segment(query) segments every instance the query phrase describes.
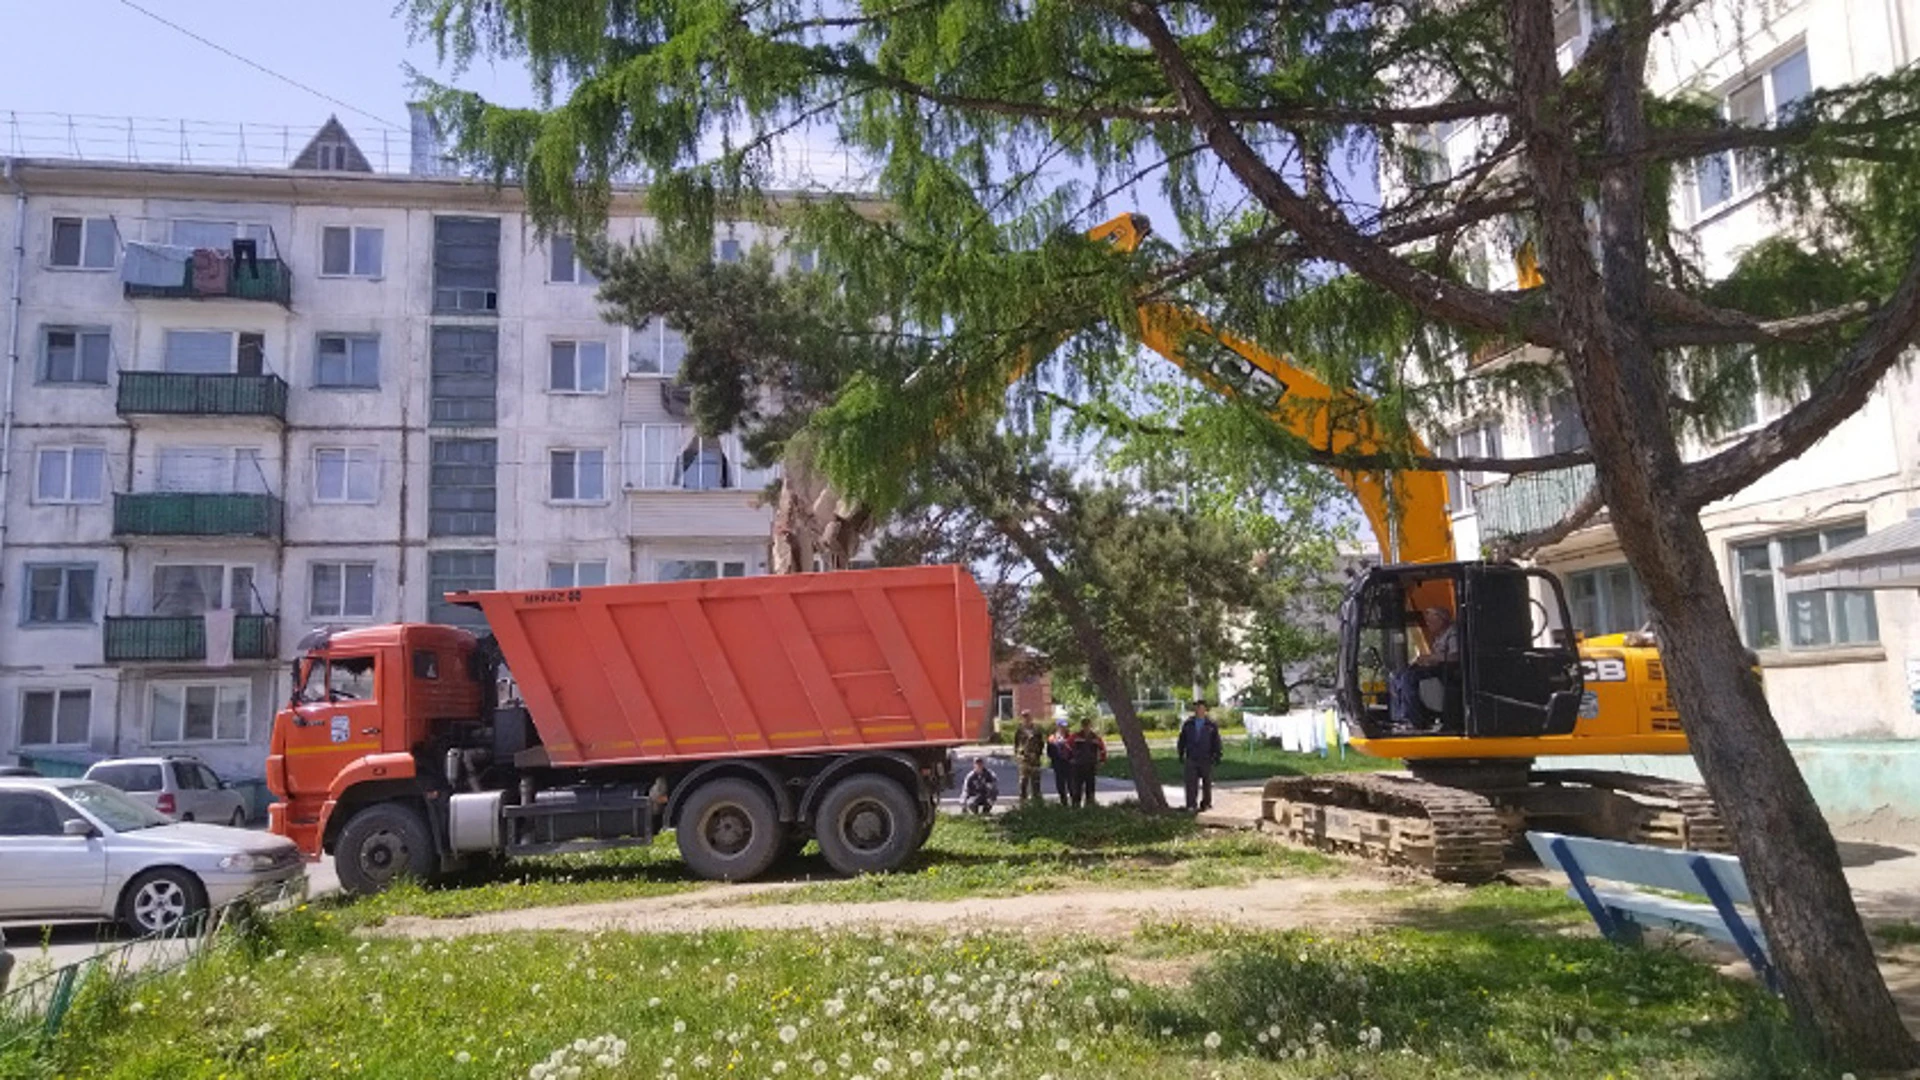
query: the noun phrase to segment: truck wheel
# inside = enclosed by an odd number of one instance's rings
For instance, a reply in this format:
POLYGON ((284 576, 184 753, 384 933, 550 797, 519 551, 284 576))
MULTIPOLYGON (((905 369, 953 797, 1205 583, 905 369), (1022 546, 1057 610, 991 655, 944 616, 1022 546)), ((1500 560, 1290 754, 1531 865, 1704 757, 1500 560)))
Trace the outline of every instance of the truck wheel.
POLYGON ((356 895, 369 895, 383 891, 403 875, 423 881, 431 880, 438 862, 427 825, 418 812, 403 804, 381 803, 358 811, 344 826, 334 847, 336 872, 344 891, 356 895))
POLYGON ((681 808, 676 829, 676 839, 684 861, 698 875, 706 879, 732 882, 751 880, 766 871, 783 849, 784 831, 771 798, 759 786, 741 779, 718 779, 702 785, 693 792, 681 808))
POLYGON ((837 872, 847 875, 892 871, 902 864, 916 849, 923 824, 920 809, 913 798, 895 781, 874 774, 858 774, 839 781, 823 798, 816 815, 815 832, 825 859, 837 872))

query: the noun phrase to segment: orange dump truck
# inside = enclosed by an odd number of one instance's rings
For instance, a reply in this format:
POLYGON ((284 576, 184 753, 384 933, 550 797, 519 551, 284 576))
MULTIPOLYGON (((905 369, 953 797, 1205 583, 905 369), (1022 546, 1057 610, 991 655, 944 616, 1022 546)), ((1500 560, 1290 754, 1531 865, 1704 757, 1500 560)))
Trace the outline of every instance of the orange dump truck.
POLYGON ((990 629, 983 595, 965 568, 943 566, 556 590, 458 593, 447 598, 480 609, 491 634, 414 623, 312 633, 301 644, 290 701, 276 715, 267 767, 272 831, 293 839, 310 858, 332 852, 343 887, 357 893, 377 892, 401 874, 427 879, 479 859, 644 843, 671 827, 689 867, 709 879, 746 880, 761 874, 781 853, 816 838, 828 863, 842 873, 892 870, 918 848, 932 828, 937 795, 947 785, 949 748, 982 738, 990 695, 990 629))

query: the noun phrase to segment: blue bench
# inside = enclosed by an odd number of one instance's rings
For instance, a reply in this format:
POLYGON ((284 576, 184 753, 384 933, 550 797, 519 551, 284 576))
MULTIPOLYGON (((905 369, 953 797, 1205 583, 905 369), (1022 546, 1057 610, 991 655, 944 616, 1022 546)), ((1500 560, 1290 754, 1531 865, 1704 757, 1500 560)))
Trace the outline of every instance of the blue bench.
POLYGON ((1689 932, 1739 948, 1763 983, 1777 993, 1780 986, 1769 956, 1764 933, 1749 910, 1752 900, 1739 860, 1735 856, 1669 849, 1544 832, 1528 832, 1527 839, 1545 867, 1565 873, 1571 885, 1569 895, 1582 902, 1605 938, 1621 945, 1639 944, 1643 927, 1689 932), (1596 887, 1595 879, 1706 898, 1703 902, 1637 890, 1596 887))

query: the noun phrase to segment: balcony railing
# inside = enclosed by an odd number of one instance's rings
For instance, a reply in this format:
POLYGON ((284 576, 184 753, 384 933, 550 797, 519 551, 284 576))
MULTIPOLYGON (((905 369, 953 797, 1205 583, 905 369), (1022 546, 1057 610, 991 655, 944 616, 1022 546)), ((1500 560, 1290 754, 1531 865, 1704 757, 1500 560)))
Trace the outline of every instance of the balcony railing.
MULTIPOLYGON (((104 657, 107 662, 180 662, 203 661, 207 658, 206 621, 202 616, 152 616, 148 617, 107 617, 104 626, 104 657)), ((232 653, 234 660, 273 660, 277 652, 277 621, 272 615, 245 615, 234 618, 232 653)))
POLYGON ((289 386, 276 375, 229 375, 142 371, 124 371, 119 374, 116 406, 119 414, 262 416, 285 420, 289 386))
POLYGON ((1487 538, 1520 536, 1556 525, 1594 488, 1595 474, 1592 464, 1569 468, 1516 475, 1506 481, 1477 488, 1472 495, 1481 535, 1487 538))
POLYGON ((224 287, 215 288, 195 284, 191 261, 182 264, 178 282, 169 277, 165 283, 123 280, 124 295, 130 299, 216 299, 225 298, 271 302, 291 306, 291 273, 287 265, 278 259, 260 258, 254 261, 232 260, 228 267, 224 287))
POLYGON ((114 534, 122 536, 222 536, 276 539, 282 535, 282 503, 276 496, 259 494, 193 493, 167 492, 118 494, 114 498, 114 534))

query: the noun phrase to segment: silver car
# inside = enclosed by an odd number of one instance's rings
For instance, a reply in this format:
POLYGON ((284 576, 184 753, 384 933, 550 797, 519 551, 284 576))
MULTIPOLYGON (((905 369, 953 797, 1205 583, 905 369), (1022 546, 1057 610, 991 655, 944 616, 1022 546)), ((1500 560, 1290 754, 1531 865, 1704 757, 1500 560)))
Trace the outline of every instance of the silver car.
POLYGON ((121 758, 97 762, 86 771, 86 778, 112 786, 129 795, 132 799, 178 821, 199 821, 243 827, 247 819, 245 799, 197 758, 181 755, 159 757, 121 758))
POLYGON ((138 934, 164 931, 262 886, 291 881, 304 876, 304 863, 292 842, 277 836, 207 824, 174 822, 109 786, 82 779, 0 778, 0 921, 44 921, 78 919, 116 919, 138 934))

